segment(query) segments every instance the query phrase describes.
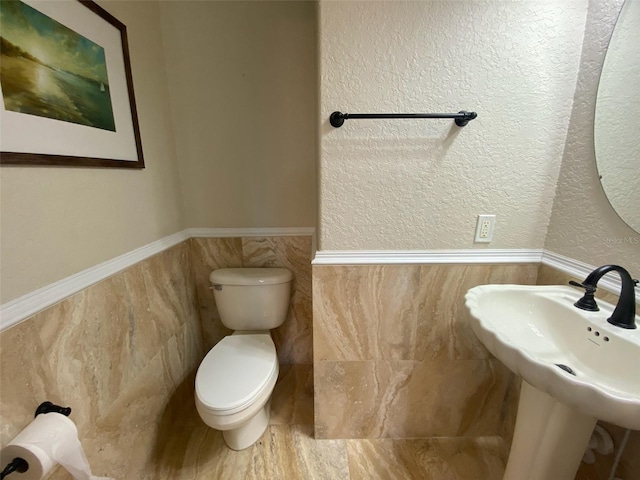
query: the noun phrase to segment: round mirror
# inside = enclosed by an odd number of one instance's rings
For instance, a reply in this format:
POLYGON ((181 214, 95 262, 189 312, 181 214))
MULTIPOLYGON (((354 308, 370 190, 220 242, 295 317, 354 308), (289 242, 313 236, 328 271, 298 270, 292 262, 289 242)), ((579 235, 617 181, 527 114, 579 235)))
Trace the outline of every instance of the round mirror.
POLYGON ((612 35, 602 70, 597 96, 594 130, 596 158, 598 171, 603 188, 611 205, 622 219, 633 229, 640 232, 640 117, 640 37, 640 0, 626 0, 622 8, 612 35))

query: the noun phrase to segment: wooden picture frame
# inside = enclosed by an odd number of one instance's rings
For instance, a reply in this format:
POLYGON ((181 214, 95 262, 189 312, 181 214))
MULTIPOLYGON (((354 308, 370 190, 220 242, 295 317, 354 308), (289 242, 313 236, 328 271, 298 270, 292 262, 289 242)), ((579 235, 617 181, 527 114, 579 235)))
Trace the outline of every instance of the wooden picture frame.
POLYGON ((2 38, 0 65, 0 165, 71 166, 88 167, 145 168, 134 93, 126 26, 92 0, 64 0, 53 2, 30 0, 3 0, 0 13, 0 34, 2 38))

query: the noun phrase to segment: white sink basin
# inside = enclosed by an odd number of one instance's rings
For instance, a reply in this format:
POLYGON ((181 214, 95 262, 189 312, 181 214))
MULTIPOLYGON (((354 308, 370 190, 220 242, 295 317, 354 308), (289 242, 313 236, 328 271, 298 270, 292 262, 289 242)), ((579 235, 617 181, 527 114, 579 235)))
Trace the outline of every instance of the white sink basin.
MULTIPOLYGON (((487 349, 527 383, 564 404, 577 409, 585 415, 610 422, 626 428, 640 430, 640 329, 626 330, 606 323, 615 307, 598 299, 599 312, 588 312, 574 307, 573 303, 582 296, 582 290, 563 286, 484 285, 470 289, 464 298, 472 316, 472 328, 487 349), (561 369, 558 365, 569 367, 574 374, 561 369)), ((636 315, 636 322, 640 327, 640 318, 636 315)))

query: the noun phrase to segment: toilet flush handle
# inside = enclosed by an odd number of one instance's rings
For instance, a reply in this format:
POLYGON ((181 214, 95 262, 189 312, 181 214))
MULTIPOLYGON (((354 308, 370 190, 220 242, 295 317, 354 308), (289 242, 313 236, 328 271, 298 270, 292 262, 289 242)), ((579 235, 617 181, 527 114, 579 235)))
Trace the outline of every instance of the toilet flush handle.
POLYGON ((217 290, 218 291, 222 290, 222 285, 218 284, 212 284, 209 288, 213 290, 217 290))

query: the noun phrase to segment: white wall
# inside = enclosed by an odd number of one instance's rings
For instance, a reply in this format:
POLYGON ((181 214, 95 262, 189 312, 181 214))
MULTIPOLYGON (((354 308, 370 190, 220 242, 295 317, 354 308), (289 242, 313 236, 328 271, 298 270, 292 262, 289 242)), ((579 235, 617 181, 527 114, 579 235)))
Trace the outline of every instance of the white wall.
POLYGON ((551 2, 497 0, 481 2, 451 1, 382 2, 322 1, 320 5, 321 130, 319 240, 321 250, 489 248, 543 248, 575 89, 586 11, 586 0, 551 2), (348 120, 340 130, 329 126, 328 117, 335 110, 352 113, 379 112, 455 112, 462 109, 477 111, 479 117, 461 130, 448 120, 348 120), (477 213, 496 213, 498 220, 492 244, 472 244, 477 213))
POLYGON ((600 184, 594 156, 594 139, 593 126, 596 94, 602 66, 608 43, 622 0, 591 0, 578 82, 565 151, 545 248, 592 265, 619 264, 628 269, 635 279, 640 277, 640 235, 622 222, 607 200, 600 184))
POLYGON ((0 175, 0 302, 4 303, 10 300, 136 248, 183 229, 180 194, 173 133, 170 118, 158 6, 157 2, 105 2, 98 2, 127 26, 135 92, 140 124, 146 168, 140 171, 88 168, 2 167, 0 175))
POLYGON ((169 94, 172 108, 183 191, 186 223, 189 227, 283 227, 312 226, 316 224, 317 89, 315 4, 311 2, 250 2, 189 1, 185 2, 161 2, 163 32, 168 66, 169 94))

